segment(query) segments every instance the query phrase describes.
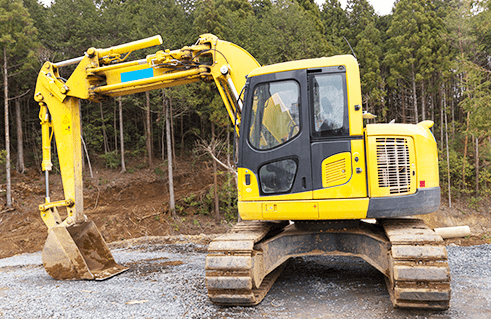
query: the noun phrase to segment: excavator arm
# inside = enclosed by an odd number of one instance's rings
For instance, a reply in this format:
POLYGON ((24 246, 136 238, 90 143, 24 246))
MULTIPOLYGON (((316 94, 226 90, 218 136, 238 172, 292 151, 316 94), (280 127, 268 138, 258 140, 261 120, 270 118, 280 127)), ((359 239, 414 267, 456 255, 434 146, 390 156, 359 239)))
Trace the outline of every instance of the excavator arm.
POLYGON ((43 260, 45 268, 52 277, 60 279, 78 278, 91 279, 104 279, 125 270, 116 267, 111 254, 95 225, 83 215, 83 193, 80 106, 80 99, 98 102, 106 98, 126 95, 201 81, 215 82, 230 117, 238 133, 242 103, 238 92, 245 84, 247 74, 260 66, 248 52, 236 45, 219 39, 211 34, 205 34, 200 36, 196 44, 176 50, 159 51, 140 60, 126 61, 131 52, 161 44, 162 38, 157 36, 105 49, 89 48, 83 57, 56 63, 46 62, 39 73, 36 88, 35 99, 40 105, 40 117, 43 135, 43 157, 42 168, 46 176, 46 202, 40 206, 41 216, 48 228, 49 235, 43 253, 43 260), (56 140, 65 200, 50 202, 48 174, 52 167, 50 146, 53 133, 56 140), (67 81, 59 75, 59 68, 74 64, 78 64, 67 81), (91 245, 99 249, 98 257, 93 260, 93 248, 83 252, 89 238, 91 245), (67 208, 67 217, 63 222, 57 210, 61 205, 67 208), (114 268, 114 274, 107 270, 114 268))

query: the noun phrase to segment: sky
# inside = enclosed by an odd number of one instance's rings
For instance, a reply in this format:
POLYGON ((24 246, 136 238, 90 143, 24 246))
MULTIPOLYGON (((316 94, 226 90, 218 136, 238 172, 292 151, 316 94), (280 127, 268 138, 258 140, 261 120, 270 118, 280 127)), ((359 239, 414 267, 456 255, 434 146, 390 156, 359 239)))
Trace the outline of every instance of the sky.
MULTIPOLYGON (((394 1, 395 0, 368 0, 368 1, 374 8, 375 12, 379 14, 380 15, 386 15, 390 13, 391 12, 394 1)), ((339 0, 343 8, 346 8, 347 0, 339 0)), ((41 0, 41 2, 47 5, 51 4, 51 0, 41 0)), ((322 5, 322 3, 326 0, 315 0, 317 4, 322 5)))

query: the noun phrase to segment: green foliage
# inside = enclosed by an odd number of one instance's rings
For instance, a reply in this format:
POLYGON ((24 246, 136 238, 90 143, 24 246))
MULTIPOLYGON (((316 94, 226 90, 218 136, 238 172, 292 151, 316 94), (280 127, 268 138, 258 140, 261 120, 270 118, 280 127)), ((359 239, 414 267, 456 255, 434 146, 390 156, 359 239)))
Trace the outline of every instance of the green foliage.
POLYGON ((43 36, 45 40, 43 44, 57 56, 56 59, 66 59, 79 56, 90 47, 100 47, 105 36, 102 34, 104 22, 101 17, 95 2, 91 0, 80 0, 76 1, 66 0, 55 0, 51 5, 48 11, 46 25, 43 36))
MULTIPOLYGON (((6 150, 0 150, 0 166, 4 166, 6 162, 6 158, 7 152, 6 150)), ((3 169, 1 172, 3 173, 3 169)))
POLYGON ((28 11, 23 5, 22 1, 16 0, 0 0, 0 48, 3 54, 4 48, 8 58, 13 57, 18 57, 27 58, 24 62, 29 62, 29 58, 34 58, 33 46, 37 46, 36 38, 37 30, 34 25, 34 22, 30 16, 28 11))
POLYGON ((251 51, 260 63, 270 64, 275 63, 315 57, 329 56, 333 50, 322 34, 317 31, 317 26, 316 22, 312 20, 310 12, 308 13, 296 3, 289 0, 279 0, 273 4, 272 8, 267 12, 257 25, 257 34, 254 40, 257 49, 251 51))
POLYGON ((20 0, 0 0, 0 60, 2 64, 2 72, 3 84, 8 85, 5 89, 4 99, 11 99, 15 96, 20 95, 28 91, 34 81, 29 83, 26 79, 34 78, 36 70, 40 65, 36 58, 36 54, 40 46, 37 37, 37 30, 34 25, 34 21, 30 16, 28 11, 20 0), (7 79, 3 71, 4 67, 7 67, 8 75, 7 79))
POLYGON ((220 212, 222 212, 227 220, 232 221, 236 221, 238 217, 238 208, 237 203, 238 205, 237 189, 234 184, 230 175, 226 183, 223 184, 219 192, 220 206, 220 212))
POLYGON ((197 194, 192 193, 188 196, 183 198, 182 200, 187 206, 192 207, 197 207, 201 205, 201 203, 198 199, 196 195, 197 194))
POLYGON ((160 167, 162 166, 157 166, 154 168, 154 172, 157 176, 162 177, 165 175, 165 171, 160 167))
MULTIPOLYGON (((192 193, 185 197, 180 199, 178 204, 175 208, 182 214, 187 214, 187 212, 192 211, 196 214, 203 215, 208 215, 213 212, 214 198, 214 187, 212 186, 208 191, 200 194, 192 193), (178 206, 182 209, 178 210, 177 206, 178 206)), ((226 220, 232 221, 233 220, 237 220, 238 213, 237 202, 237 189, 233 184, 231 179, 229 179, 221 185, 218 192, 220 209, 219 210, 226 220)))
POLYGON ((337 0, 326 0, 323 5, 320 17, 324 27, 326 39, 333 49, 333 54, 349 54, 350 50, 343 37, 348 35, 348 13, 341 6, 340 2, 337 0))
POLYGON ((173 226, 174 231, 179 232, 180 225, 179 227, 179 225, 176 221, 175 223, 171 223, 172 228, 173 226))
POLYGON ((121 164, 121 156, 117 151, 113 151, 106 154, 102 154, 98 156, 105 162, 106 167, 114 169, 118 168, 121 164))
MULTIPOLYGON (((391 15, 379 17, 367 0, 349 0, 345 10, 338 0, 325 0, 320 7, 313 0, 114 0, 54 0, 49 8, 33 0, 0 0, 0 49, 6 48, 10 77, 9 87, 12 97, 31 89, 22 106, 24 143, 29 146, 26 162, 39 165, 40 139, 38 113, 39 105, 32 100, 37 71, 45 60, 58 61, 80 56, 90 47, 107 47, 158 34, 163 36, 163 46, 131 53, 129 60, 142 58, 158 50, 179 48, 193 44, 201 33, 213 33, 246 49, 262 64, 266 64, 338 54, 352 54, 343 36, 349 41, 358 58, 360 68, 363 108, 377 115, 377 122, 386 122, 395 119, 399 122, 419 121, 424 118, 435 120, 433 131, 438 142, 448 133, 450 143, 450 168, 447 173, 446 149, 440 145, 440 180, 444 190, 451 189, 454 195, 469 198, 488 195, 491 191, 490 121, 491 115, 491 66, 488 61, 491 53, 491 1, 398 0, 391 15), (442 109, 448 117, 448 132, 444 128, 442 109), (468 142, 467 153, 463 149, 467 137, 468 142), (479 149, 476 155, 476 136, 479 149)), ((166 89, 165 94, 173 109, 173 125, 176 154, 192 155, 196 138, 210 139, 212 122, 218 139, 224 134, 228 116, 214 84, 196 83, 189 85, 166 89)), ((81 104, 84 139, 90 154, 104 154, 99 157, 107 167, 116 169, 120 166, 119 117, 117 100, 110 98, 98 104, 85 102, 81 104)), ((123 97, 123 129, 126 154, 134 159, 145 157, 145 98, 142 93, 123 97)), ((162 155, 162 142, 165 138, 162 90, 151 91, 152 137, 155 157, 162 155)), ((213 203, 213 189, 208 189, 205 193, 193 195, 179 203, 181 213, 191 209, 202 214, 210 214, 213 203)), ((236 190, 227 180, 220 183, 220 210, 230 221, 236 217, 236 190)), ((154 173, 163 177, 168 167, 165 162, 154 168, 154 173)), ((60 68, 61 77, 68 77, 74 67, 60 68)), ((55 170, 59 170, 55 151, 53 150, 55 170)), ((12 148, 17 137, 12 133, 12 148)), ((135 167, 143 168, 143 162, 135 167)))

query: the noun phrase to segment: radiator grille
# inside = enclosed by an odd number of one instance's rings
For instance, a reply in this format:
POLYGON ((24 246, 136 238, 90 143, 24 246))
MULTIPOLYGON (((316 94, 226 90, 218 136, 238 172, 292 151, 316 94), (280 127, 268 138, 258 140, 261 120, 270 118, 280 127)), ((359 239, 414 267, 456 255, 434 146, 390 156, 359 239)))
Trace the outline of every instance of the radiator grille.
POLYGON ((345 180, 348 176, 347 175, 346 160, 347 159, 343 158, 334 162, 328 163, 325 164, 325 184, 328 185, 332 185, 345 180))
POLYGON ((377 156, 378 176, 378 181, 379 187, 390 187, 390 194, 401 194, 410 192, 411 176, 408 140, 405 138, 377 138, 376 141, 377 156))

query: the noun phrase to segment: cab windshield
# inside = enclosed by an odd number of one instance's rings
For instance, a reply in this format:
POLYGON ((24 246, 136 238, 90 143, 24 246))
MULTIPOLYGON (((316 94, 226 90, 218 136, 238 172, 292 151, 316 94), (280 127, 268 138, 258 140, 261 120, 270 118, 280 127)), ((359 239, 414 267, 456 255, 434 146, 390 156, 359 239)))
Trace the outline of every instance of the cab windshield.
POLYGON ((300 130, 300 116, 299 112, 300 90, 298 83, 292 80, 282 81, 258 84, 254 90, 249 135, 249 142, 254 148, 264 150, 270 149, 286 143, 299 134, 300 130))

